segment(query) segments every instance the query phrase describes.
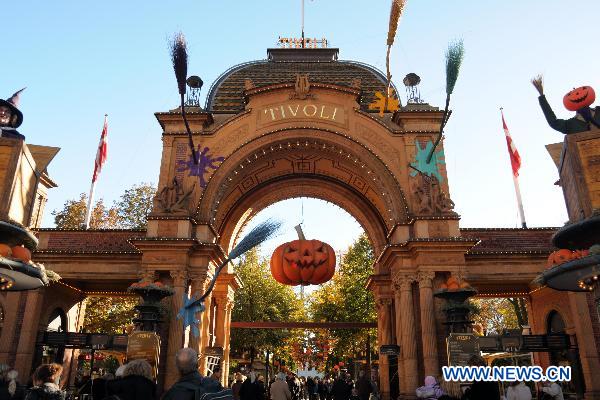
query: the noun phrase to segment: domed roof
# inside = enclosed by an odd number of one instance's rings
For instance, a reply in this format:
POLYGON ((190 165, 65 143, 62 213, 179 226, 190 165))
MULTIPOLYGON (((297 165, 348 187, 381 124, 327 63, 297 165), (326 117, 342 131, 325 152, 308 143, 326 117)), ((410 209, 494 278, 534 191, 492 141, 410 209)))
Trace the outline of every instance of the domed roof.
POLYGON ((213 113, 238 113, 244 110, 245 103, 244 99, 245 81, 249 78, 256 87, 266 86, 274 84, 295 82, 296 74, 308 74, 309 82, 351 86, 353 79, 360 79, 361 96, 360 101, 361 109, 368 111, 368 104, 374 101, 376 91, 386 92, 386 78, 384 74, 374 67, 363 63, 352 61, 338 61, 337 56, 339 50, 334 48, 313 48, 309 49, 295 48, 268 49, 268 59, 244 63, 233 67, 222 74, 211 86, 206 103, 206 110, 213 113))

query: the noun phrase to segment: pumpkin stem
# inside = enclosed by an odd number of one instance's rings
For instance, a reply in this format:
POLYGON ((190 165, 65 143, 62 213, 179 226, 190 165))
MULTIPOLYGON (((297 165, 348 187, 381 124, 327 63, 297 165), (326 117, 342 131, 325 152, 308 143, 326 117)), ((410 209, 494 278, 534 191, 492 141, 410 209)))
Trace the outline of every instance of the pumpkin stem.
POLYGON ((295 226, 295 231, 296 229, 299 239, 300 240, 306 240, 304 233, 303 233, 301 225, 300 224, 295 226))

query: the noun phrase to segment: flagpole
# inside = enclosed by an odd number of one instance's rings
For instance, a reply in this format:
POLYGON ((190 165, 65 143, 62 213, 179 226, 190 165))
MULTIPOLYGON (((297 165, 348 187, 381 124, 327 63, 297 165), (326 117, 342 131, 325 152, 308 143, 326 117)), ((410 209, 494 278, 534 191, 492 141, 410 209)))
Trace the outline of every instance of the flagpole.
POLYGON ((98 150, 95 161, 94 169, 87 206, 85 220, 85 230, 89 229, 91 217, 95 189, 97 177, 99 173, 104 162, 102 158, 101 151, 104 142, 105 146, 107 123, 107 119, 108 115, 105 114, 104 122, 98 150))
POLYGON ((90 191, 88 199, 86 215, 85 220, 85 230, 89 229, 93 200, 95 188, 95 180, 92 180, 90 191))
POLYGON ((503 113, 503 107, 500 107, 504 131, 509 145, 509 154, 511 157, 511 165, 513 169, 512 173, 514 186, 520 218, 522 228, 526 229, 527 228, 522 200, 518 178, 518 170, 520 167, 520 158, 513 143, 507 128, 503 113), (513 163, 514 152, 518 160, 518 165, 515 171, 515 167, 513 163))
POLYGON ((527 228, 524 212, 519 183, 518 178, 517 176, 513 175, 513 180, 515 188, 516 196, 518 205, 522 228, 527 228))

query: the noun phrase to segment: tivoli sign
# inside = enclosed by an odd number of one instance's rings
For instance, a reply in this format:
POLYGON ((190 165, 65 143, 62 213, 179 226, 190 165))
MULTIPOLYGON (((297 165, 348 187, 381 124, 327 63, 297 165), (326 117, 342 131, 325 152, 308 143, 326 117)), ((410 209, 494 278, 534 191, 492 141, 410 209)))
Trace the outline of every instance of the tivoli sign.
POLYGON ((294 102, 269 106, 259 110, 259 124, 267 124, 283 120, 302 119, 315 119, 343 124, 345 119, 345 115, 344 108, 338 105, 320 103, 304 102, 294 102))

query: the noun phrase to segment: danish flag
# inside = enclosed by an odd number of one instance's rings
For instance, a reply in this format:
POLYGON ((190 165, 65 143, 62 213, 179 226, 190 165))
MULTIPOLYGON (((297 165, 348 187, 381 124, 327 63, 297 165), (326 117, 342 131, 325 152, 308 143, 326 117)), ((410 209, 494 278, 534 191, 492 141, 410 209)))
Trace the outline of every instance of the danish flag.
POLYGON ((107 139, 107 116, 105 116, 103 128, 99 144, 95 161, 95 166, 92 179, 92 183, 96 182, 97 178, 101 171, 102 167, 106 160, 107 156, 107 146, 108 148, 107 139))
POLYGON ((519 176, 519 170, 521 166, 521 158, 517 149, 512 139, 504 118, 503 112, 501 112, 502 116, 502 121, 508 148, 513 174, 514 178, 519 176))

